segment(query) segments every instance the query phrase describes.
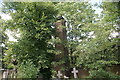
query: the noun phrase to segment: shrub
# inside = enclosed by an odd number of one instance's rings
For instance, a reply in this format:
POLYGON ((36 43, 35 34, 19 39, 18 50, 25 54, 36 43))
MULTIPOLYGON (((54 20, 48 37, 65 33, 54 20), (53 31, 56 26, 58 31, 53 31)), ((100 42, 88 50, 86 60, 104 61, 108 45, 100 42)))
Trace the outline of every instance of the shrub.
POLYGON ((89 71, 90 74, 88 78, 91 78, 93 80, 104 80, 102 79, 109 80, 120 80, 120 76, 117 75, 111 72, 108 72, 102 69, 98 69, 100 70, 93 70, 89 71))
POLYGON ((36 67, 35 66, 32 62, 33 61, 25 61, 23 62, 19 65, 17 74, 17 78, 36 78, 39 71, 40 70, 36 67))

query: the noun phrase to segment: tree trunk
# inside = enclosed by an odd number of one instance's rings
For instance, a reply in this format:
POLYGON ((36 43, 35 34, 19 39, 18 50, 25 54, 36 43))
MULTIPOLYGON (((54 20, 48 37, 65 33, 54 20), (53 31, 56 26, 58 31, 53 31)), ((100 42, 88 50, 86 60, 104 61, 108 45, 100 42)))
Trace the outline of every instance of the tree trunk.
POLYGON ((55 46, 56 50, 60 51, 61 53, 57 55, 55 55, 55 61, 57 61, 57 62, 61 60, 61 59, 65 61, 65 63, 63 64, 58 65, 54 67, 54 70, 57 71, 61 71, 62 67, 63 68, 66 70, 61 73, 67 76, 69 76, 68 72, 69 73, 68 71, 69 67, 68 51, 68 50, 66 46, 67 40, 66 30, 65 25, 65 20, 58 20, 55 24, 55 30, 56 34, 55 37, 60 39, 61 43, 56 43, 55 46))

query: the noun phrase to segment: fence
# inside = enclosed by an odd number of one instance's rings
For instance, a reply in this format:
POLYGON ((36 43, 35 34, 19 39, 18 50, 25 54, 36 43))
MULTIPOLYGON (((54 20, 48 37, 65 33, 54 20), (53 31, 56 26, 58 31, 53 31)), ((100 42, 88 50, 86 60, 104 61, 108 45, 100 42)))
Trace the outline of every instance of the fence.
POLYGON ((14 69, 2 69, 0 70, 2 78, 16 78, 16 73, 18 72, 14 69))

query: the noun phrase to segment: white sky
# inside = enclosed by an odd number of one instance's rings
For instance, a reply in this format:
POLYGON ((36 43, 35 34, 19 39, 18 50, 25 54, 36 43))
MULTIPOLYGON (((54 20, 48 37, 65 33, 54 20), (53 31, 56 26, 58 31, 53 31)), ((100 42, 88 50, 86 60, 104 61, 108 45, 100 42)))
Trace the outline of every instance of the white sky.
MULTIPOLYGON (((9 31, 11 30, 6 30, 6 32, 5 32, 8 36, 9 37, 9 41, 13 41, 17 42, 17 38, 16 40, 12 35, 13 32, 9 31)), ((18 33, 17 35, 19 35, 18 33)))
MULTIPOLYGON (((102 9, 98 7, 92 6, 92 7, 95 11, 95 13, 100 15, 100 13, 101 13, 103 9, 102 9)), ((97 3, 97 4, 101 4, 102 2, 102 0, 90 0, 89 2, 93 5, 97 3)))
POLYGON ((10 20, 11 18, 12 17, 8 14, 6 14, 0 13, 0 14, 2 18, 2 19, 6 20, 10 20))

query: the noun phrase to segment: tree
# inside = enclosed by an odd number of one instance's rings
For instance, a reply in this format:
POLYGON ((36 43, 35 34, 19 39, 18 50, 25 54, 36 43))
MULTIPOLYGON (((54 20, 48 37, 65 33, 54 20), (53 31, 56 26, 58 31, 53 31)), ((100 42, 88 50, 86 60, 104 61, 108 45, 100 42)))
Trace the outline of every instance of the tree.
POLYGON ((70 56, 71 68, 74 66, 75 66, 76 60, 75 56, 73 56, 74 54, 72 53, 76 50, 75 49, 81 40, 86 39, 87 35, 88 37, 89 31, 88 32, 80 28, 83 28, 84 26, 84 28, 88 25, 93 23, 95 21, 95 17, 98 15, 94 14, 94 10, 92 10, 92 6, 90 4, 82 2, 83 3, 78 3, 74 2, 72 3, 60 3, 56 5, 58 6, 56 6, 59 12, 58 16, 59 15, 60 15, 64 17, 66 21, 66 25, 67 24, 65 28, 66 28, 67 32, 67 39, 68 39, 67 43, 65 43, 67 46, 69 50, 70 56))
MULTIPOLYGON (((110 12, 103 11, 104 13, 102 18, 98 20, 97 15, 94 14, 94 10, 92 10, 91 6, 86 3, 59 3, 57 7, 59 11, 59 15, 62 15, 66 20, 69 25, 69 27, 67 24, 67 30, 68 36, 67 34, 68 40, 68 47, 72 57, 70 57, 71 61, 71 68, 75 66, 78 67, 82 67, 91 70, 97 70, 101 69, 106 70, 107 68, 113 64, 118 64, 118 60, 119 62, 117 55, 118 55, 117 51, 118 51, 116 44, 117 46, 118 39, 113 37, 112 35, 115 30, 116 27, 114 22, 115 22, 118 17, 118 13, 114 14, 113 16, 109 18, 110 12)), ((116 5, 112 5, 111 7, 113 11, 114 7, 115 7, 115 12, 117 11, 116 8, 117 8, 116 5)), ((110 7, 105 6, 108 8, 110 7)), ((109 4, 108 2, 107 5, 109 4)), ((105 9, 106 11, 106 8, 105 9)))
POLYGON ((103 12, 103 16, 99 22, 95 23, 94 24, 94 25, 82 29, 89 30, 93 31, 94 38, 89 39, 89 37, 87 40, 83 40, 80 45, 78 45, 77 49, 76 47, 77 51, 76 49, 75 53, 78 57, 79 56, 77 61, 81 61, 77 63, 79 67, 81 65, 87 67, 89 70, 90 68, 90 75, 93 79, 95 77, 99 78, 97 77, 106 78, 112 78, 110 77, 114 78, 116 76, 114 75, 113 74, 108 72, 108 67, 113 66, 111 65, 119 64, 118 53, 118 40, 119 40, 118 38, 113 36, 114 33, 118 33, 116 32, 120 29, 116 28, 118 27, 116 22, 118 22, 119 12, 118 7, 117 8, 118 3, 104 3, 102 4, 103 12), (110 6, 108 8, 108 5, 112 5, 110 6), (100 71, 100 73, 102 74, 98 75, 100 71), (118 13, 114 13, 117 11, 118 13), (111 15, 113 16, 110 16, 111 15))
MULTIPOLYGON (((8 45, 8 49, 6 52, 7 55, 5 60, 7 61, 5 62, 9 62, 11 61, 10 57, 17 60, 19 66, 22 62, 31 60, 33 64, 34 65, 40 69, 39 75, 40 73, 44 73, 43 74, 45 78, 49 78, 51 76, 46 74, 50 74, 50 70, 52 58, 51 59, 52 54, 47 52, 47 50, 51 48, 51 46, 47 44, 49 39, 51 38, 51 34, 52 30, 51 26, 55 19, 54 18, 57 12, 54 8, 54 6, 53 4, 49 2, 50 3, 26 3, 22 2, 18 3, 16 2, 14 3, 5 3, 6 9, 7 9, 5 12, 10 14, 12 18, 12 19, 7 21, 5 27, 6 29, 15 30, 19 30, 20 34, 20 37, 16 38, 19 40, 16 42, 9 42, 8 45), (45 68, 48 70, 48 73, 42 72, 40 71, 43 70, 44 72, 45 68)), ((19 67, 18 68, 19 70, 19 67)))
MULTIPOLYGON (((109 17, 111 9, 113 11, 117 12, 118 8, 116 6, 116 5, 109 3, 113 6, 107 7, 105 6, 109 4, 107 3, 106 3, 101 6, 104 10, 103 13, 103 17, 100 18, 102 19, 97 20, 97 14, 94 13, 94 10, 92 10, 92 6, 90 4, 82 2, 83 3, 75 3, 77 2, 69 3, 25 3, 21 2, 23 3, 6 3, 5 7, 8 10, 4 10, 4 12, 9 13, 12 17, 12 19, 7 21, 3 26, 7 29, 19 31, 20 35, 20 37, 16 38, 19 40, 16 42, 9 42, 8 45, 8 49, 6 53, 5 59, 6 63, 10 63, 12 59, 16 59, 18 63, 18 71, 23 71, 20 69, 25 67, 24 64, 27 65, 32 65, 33 71, 33 72, 36 71, 33 75, 27 76, 28 77, 36 76, 37 69, 39 69, 40 70, 38 74, 43 74, 46 79, 50 78, 51 77, 46 75, 51 75, 51 64, 55 66, 56 65, 63 64, 65 60, 65 59, 55 62, 53 56, 57 55, 60 53, 53 45, 60 43, 61 44, 68 48, 69 52, 70 68, 76 67, 80 68, 84 68, 90 70, 90 76, 95 77, 93 74, 98 72, 99 73, 104 73, 107 75, 110 75, 107 73, 105 73, 110 65, 114 64, 118 64, 117 51, 117 44, 118 38, 112 36, 113 32, 115 32, 118 30, 115 22, 117 22, 118 17, 118 13, 114 14, 114 12, 112 17, 109 17), (61 26, 61 29, 66 29, 67 31, 67 41, 63 42, 58 38, 54 39, 52 35, 56 35, 54 31, 55 29, 53 25, 53 23, 57 20, 54 18, 58 16, 62 16, 66 21, 67 26, 61 26), (114 9, 113 7, 115 7, 115 11, 114 9), (23 64, 23 66, 21 65, 19 64, 23 64)), ((26 70, 31 71, 28 69, 24 69, 26 70)), ((25 72, 20 72, 23 73, 25 72)))

